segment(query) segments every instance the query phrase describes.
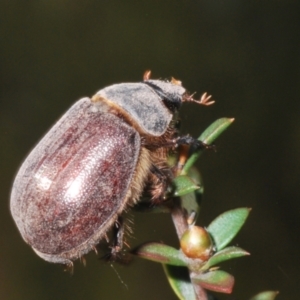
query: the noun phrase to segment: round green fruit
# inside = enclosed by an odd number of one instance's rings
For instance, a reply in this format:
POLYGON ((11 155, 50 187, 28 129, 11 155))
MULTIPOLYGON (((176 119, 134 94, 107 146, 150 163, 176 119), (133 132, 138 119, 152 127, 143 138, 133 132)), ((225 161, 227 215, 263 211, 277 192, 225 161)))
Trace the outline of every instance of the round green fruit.
POLYGON ((211 238, 209 234, 204 228, 198 226, 194 226, 194 225, 189 227, 182 236, 180 241, 180 245, 183 252, 187 257, 192 258, 197 258, 202 260, 205 261, 211 256, 213 248, 213 243, 211 238))

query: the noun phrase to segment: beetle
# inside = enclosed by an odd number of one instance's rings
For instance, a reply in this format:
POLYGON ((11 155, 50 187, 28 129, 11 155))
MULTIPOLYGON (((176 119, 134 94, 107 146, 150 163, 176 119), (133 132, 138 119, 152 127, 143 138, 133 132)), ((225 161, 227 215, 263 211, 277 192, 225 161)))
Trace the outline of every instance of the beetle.
MULTIPOLYGON (((136 204, 146 186, 151 187, 152 201, 157 202, 163 201, 163 196, 172 177, 172 171, 167 163, 167 157, 171 149, 175 149, 180 144, 195 145, 199 148, 208 146, 188 136, 178 136, 174 118, 183 101, 191 101, 206 105, 214 103, 205 95, 199 100, 194 100, 178 80, 150 80, 150 71, 146 71, 142 82, 116 84, 103 88, 91 98, 83 98, 77 101, 57 122, 35 147, 24 161, 17 174, 12 187, 10 206, 13 218, 23 238, 42 259, 51 262, 72 265, 72 262, 92 250, 113 226, 118 223, 118 218, 126 208, 136 204)), ((116 247, 113 251, 117 252, 120 247, 116 247)))

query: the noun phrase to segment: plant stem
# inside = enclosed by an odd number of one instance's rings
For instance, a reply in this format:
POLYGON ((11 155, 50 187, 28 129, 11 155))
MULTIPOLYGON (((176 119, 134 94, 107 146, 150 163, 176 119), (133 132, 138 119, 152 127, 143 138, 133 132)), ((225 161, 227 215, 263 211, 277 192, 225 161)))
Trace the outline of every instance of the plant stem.
MULTIPOLYGON (((183 233, 188 229, 187 216, 187 215, 181 206, 180 198, 175 198, 174 201, 174 205, 171 210, 172 221, 173 221, 179 241, 183 233)), ((195 284, 191 281, 192 284, 194 288, 195 294, 197 300, 208 300, 208 297, 206 292, 199 284, 195 284)), ((192 272, 189 269, 189 271, 190 276, 192 272)))

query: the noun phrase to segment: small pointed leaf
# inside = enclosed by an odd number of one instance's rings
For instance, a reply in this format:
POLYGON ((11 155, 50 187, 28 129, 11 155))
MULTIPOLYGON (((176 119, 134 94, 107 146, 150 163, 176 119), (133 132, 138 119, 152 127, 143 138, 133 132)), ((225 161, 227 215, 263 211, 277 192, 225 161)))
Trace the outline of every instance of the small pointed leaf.
MULTIPOLYGON (((217 137, 225 130, 231 125, 234 120, 233 118, 220 118, 213 123, 202 133, 198 139, 208 145, 212 144, 217 137)), ((204 150, 200 149, 191 155, 191 156, 187 161, 181 173, 183 175, 188 173, 188 171, 194 164, 197 160, 203 151, 204 150)))
POLYGON ((185 266, 187 265, 181 252, 181 251, 178 250, 170 246, 158 243, 148 243, 136 248, 132 253, 142 258, 161 263, 166 264, 170 264, 176 266, 185 266))
POLYGON ((234 277, 228 273, 224 271, 220 270, 215 270, 217 271, 210 271, 206 273, 203 273, 192 278, 192 281, 199 284, 204 288, 212 291, 230 294, 232 291, 234 284, 234 277))
POLYGON ((233 247, 228 247, 218 252, 211 257, 210 258, 205 265, 200 269, 205 270, 206 270, 224 261, 243 256, 249 255, 251 254, 241 248, 232 246, 233 247))
POLYGON ((164 270, 170 285, 177 296, 180 300, 196 300, 196 298, 193 286, 190 280, 188 269, 183 267, 179 267, 168 265, 163 265, 164 270))
POLYGON ((200 140, 209 145, 210 144, 224 131, 231 125, 234 120, 234 118, 220 118, 214 122, 200 135, 199 140, 200 140))
POLYGON ((204 191, 202 178, 201 175, 198 170, 194 167, 192 167, 189 171, 188 175, 199 188, 193 192, 185 195, 181 196, 181 203, 183 208, 187 211, 187 215, 191 215, 193 212, 196 213, 195 220, 196 221, 200 208, 202 197, 203 191, 204 191))
MULTIPOLYGON (((195 213, 197 214, 195 215, 198 216, 200 207, 199 208, 199 203, 201 199, 201 195, 197 193, 198 190, 193 193, 191 193, 181 196, 182 206, 187 212, 187 215, 191 215, 193 211, 195 213)), ((195 218, 196 221, 196 216, 195 218)))
POLYGON ((199 187, 195 182, 194 180, 193 180, 189 177, 185 175, 178 175, 173 181, 174 186, 175 184, 175 189, 174 196, 179 197, 193 192, 198 189, 199 189, 199 187))
POLYGON ((262 292, 256 295, 249 300, 274 300, 279 293, 278 291, 266 291, 262 292))
POLYGON ((197 185, 201 187, 202 190, 203 187, 203 180, 201 174, 197 168, 196 167, 192 167, 189 171, 188 175, 197 185))
POLYGON ((214 240, 216 247, 218 251, 222 249, 234 238, 241 228, 245 222, 248 216, 251 209, 247 208, 237 208, 239 209, 234 209, 226 212, 220 215, 214 220, 211 223, 208 227, 207 230, 212 236, 214 240))

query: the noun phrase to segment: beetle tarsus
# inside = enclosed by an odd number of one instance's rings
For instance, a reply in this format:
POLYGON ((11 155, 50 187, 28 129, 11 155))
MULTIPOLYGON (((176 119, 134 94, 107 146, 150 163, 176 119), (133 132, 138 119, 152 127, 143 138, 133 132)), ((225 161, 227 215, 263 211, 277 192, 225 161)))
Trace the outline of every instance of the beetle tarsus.
POLYGON ((119 216, 113 227, 113 241, 111 246, 110 247, 110 252, 105 255, 104 257, 106 261, 116 261, 120 260, 120 256, 122 248, 123 248, 124 240, 124 232, 125 230, 123 221, 122 217, 119 216))
POLYGON ((187 135, 185 136, 179 137, 175 140, 176 146, 183 145, 189 145, 193 148, 197 150, 203 149, 207 149, 216 151, 216 147, 214 144, 210 145, 207 144, 199 140, 192 137, 192 136, 187 135))

